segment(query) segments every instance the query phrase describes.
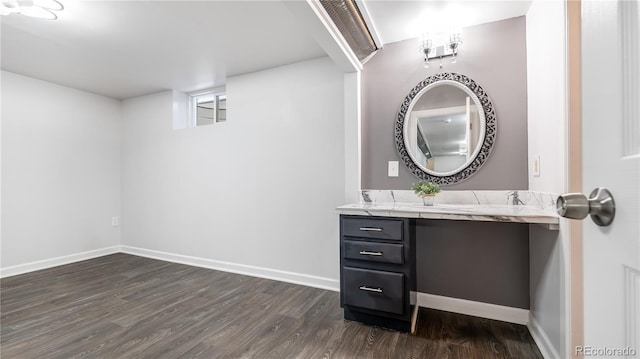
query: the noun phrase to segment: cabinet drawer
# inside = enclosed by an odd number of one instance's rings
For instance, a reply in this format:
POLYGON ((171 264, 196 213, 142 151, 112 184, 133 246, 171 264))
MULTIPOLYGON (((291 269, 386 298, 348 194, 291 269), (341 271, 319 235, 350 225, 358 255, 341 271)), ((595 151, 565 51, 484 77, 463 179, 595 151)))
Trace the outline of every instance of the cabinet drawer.
POLYGON ((398 314, 403 314, 404 310, 404 274, 400 273, 388 272, 348 267, 343 267, 343 295, 344 305, 383 311, 398 314))
POLYGON ((404 247, 402 244, 380 243, 360 241, 344 240, 343 243, 344 248, 343 257, 347 259, 353 259, 369 261, 399 264, 404 264, 404 258, 403 251, 404 247))
POLYGON ((362 219, 358 218, 342 218, 342 233, 346 236, 370 238, 393 240, 402 240, 403 224, 403 220, 370 219, 366 218, 362 219))

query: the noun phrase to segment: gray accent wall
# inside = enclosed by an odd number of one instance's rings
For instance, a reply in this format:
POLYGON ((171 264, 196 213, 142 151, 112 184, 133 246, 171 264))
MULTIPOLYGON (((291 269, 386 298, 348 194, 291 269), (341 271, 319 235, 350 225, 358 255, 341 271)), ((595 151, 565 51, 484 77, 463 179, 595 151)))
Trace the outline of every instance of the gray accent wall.
MULTIPOLYGON (((406 190, 417 180, 401 162, 399 177, 387 177, 387 161, 401 161, 395 147, 393 126, 400 104, 408 92, 420 81, 440 71, 461 73, 473 79, 487 91, 496 110, 497 120, 497 140, 489 159, 474 176, 459 184, 448 186, 444 190, 528 190, 527 88, 526 37, 524 16, 463 29, 464 43, 460 50, 458 62, 450 65, 449 58, 443 59, 444 69, 439 69, 439 60, 431 60, 432 68, 423 69, 416 39, 388 44, 365 65, 362 76, 362 188, 406 190)), ((419 220, 417 224, 417 239, 416 244, 418 292, 526 309, 530 308, 529 247, 529 225, 523 224, 457 221, 419 220)))
POLYGON ((417 288, 418 292, 526 309, 529 309, 529 224, 438 220, 418 220, 416 224, 416 236, 417 288))
POLYGON ((365 64, 362 74, 362 189, 386 189, 407 190, 416 179, 402 163, 395 147, 393 125, 401 103, 410 90, 422 80, 439 72, 457 72, 472 78, 487 91, 496 110, 497 120, 497 140, 490 157, 477 173, 464 182, 444 188, 459 190, 481 190, 528 189, 527 154, 527 82, 525 16, 471 27, 463 28, 464 43, 460 49, 457 64, 450 64, 450 58, 443 58, 444 69, 439 68, 439 60, 431 59, 431 68, 425 69, 422 65, 422 58, 418 50, 418 41, 413 39, 387 44, 371 59, 365 64), (400 161, 399 177, 387 177, 387 161, 400 161))

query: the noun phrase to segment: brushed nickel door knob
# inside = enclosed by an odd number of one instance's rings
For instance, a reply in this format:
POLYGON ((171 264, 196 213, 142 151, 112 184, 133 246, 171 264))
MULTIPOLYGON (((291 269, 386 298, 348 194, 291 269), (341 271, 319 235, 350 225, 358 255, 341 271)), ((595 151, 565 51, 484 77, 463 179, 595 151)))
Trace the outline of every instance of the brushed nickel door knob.
POLYGON ((591 193, 588 199, 581 193, 570 193, 559 196, 556 203, 556 209, 558 214, 563 217, 573 219, 584 219, 589 214, 593 222, 600 226, 607 226, 611 224, 615 216, 615 202, 610 192, 604 188, 596 188, 591 193))

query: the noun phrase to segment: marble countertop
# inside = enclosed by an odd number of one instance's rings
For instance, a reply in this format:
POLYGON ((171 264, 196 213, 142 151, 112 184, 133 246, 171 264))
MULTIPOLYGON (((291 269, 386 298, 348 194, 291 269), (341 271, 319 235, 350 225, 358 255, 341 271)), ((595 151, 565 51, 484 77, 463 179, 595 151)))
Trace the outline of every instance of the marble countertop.
POLYGON ((549 225, 549 229, 557 229, 559 222, 559 217, 555 212, 535 206, 521 205, 487 204, 436 204, 432 206, 425 206, 421 203, 377 202, 373 203, 358 203, 341 206, 336 209, 340 214, 374 216, 434 219, 502 222, 533 223, 549 225))

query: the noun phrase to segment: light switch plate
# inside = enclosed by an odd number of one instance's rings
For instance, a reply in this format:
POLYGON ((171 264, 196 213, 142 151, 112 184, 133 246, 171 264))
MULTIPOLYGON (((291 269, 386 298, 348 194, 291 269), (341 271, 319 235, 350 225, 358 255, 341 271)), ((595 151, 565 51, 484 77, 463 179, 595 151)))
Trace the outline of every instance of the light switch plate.
POLYGON ((533 160, 533 170, 532 168, 533 176, 536 177, 540 177, 540 155, 536 155, 533 160))
POLYGON ((119 225, 119 217, 115 216, 113 217, 112 218, 112 227, 118 227, 119 225))
POLYGON ((388 161, 388 176, 391 177, 398 177, 399 166, 399 162, 397 161, 388 161))

